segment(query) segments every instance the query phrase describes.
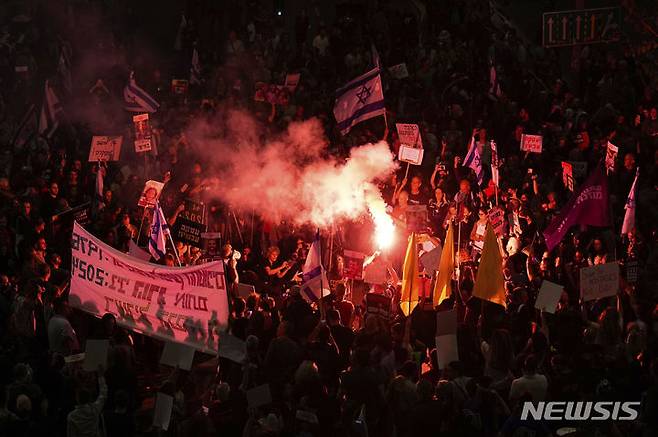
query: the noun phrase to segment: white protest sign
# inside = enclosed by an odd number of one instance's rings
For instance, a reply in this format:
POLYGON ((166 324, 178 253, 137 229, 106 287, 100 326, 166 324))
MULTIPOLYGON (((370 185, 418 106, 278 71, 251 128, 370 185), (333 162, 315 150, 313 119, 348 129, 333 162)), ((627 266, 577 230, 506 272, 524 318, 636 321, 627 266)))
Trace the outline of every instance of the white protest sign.
POLYGON ((84 371, 97 371, 100 366, 107 369, 107 361, 109 344, 109 340, 93 340, 91 339, 86 341, 85 356, 83 367, 84 371))
POLYGON ((246 394, 249 409, 250 408, 258 408, 258 407, 270 404, 272 400, 269 384, 264 384, 253 388, 247 391, 246 394))
POLYGON ((403 79, 409 77, 408 69, 407 68, 406 63, 402 63, 389 67, 388 70, 392 77, 396 79, 403 79))
POLYGON ((530 135, 522 134, 520 149, 522 151, 530 152, 535 153, 542 153, 542 136, 538 135, 530 135))
POLYGON ((89 162, 108 161, 118 161, 120 154, 123 138, 122 136, 93 136, 92 138, 90 151, 88 160, 89 162))
POLYGON ((442 336, 452 334, 456 334, 458 326, 458 315, 456 310, 452 309, 450 310, 437 312, 436 317, 437 322, 436 325, 436 336, 442 336))
POLYGON ((581 295, 584 301, 588 301, 616 295, 619 289, 619 265, 615 262, 603 264, 580 269, 580 287, 581 295))
POLYGON ((548 313, 554 314, 563 290, 562 286, 543 279, 542 284, 535 302, 535 308, 536 308, 548 313))
POLYGON ((414 165, 420 165, 422 162, 424 150, 420 148, 408 147, 401 144, 398 157, 400 161, 407 162, 414 165))
POLYGON ((173 367, 177 367, 184 370, 191 370, 194 357, 195 349, 184 344, 167 341, 165 344, 159 363, 173 367))
POLYGON ((161 193, 164 186, 164 183, 152 180, 148 180, 145 184, 143 191, 138 202, 138 206, 143 207, 155 207, 156 202, 159 198, 161 193))
POLYGON ((164 393, 158 392, 156 396, 155 408, 153 420, 153 427, 163 429, 161 430, 167 431, 170 423, 172 410, 173 410, 173 397, 164 393))
POLYGON ((606 169, 608 173, 609 173, 614 171, 616 159, 618 155, 618 151, 619 151, 618 147, 614 145, 608 141, 607 144, 605 163, 606 169))
POLYGON ((223 263, 221 261, 188 267, 168 267, 140 261, 107 245, 89 233, 76 222, 71 236, 72 258, 69 304, 73 307, 99 317, 109 313, 113 314, 120 326, 155 338, 182 343, 204 352, 216 354, 218 346, 218 333, 228 325, 228 305, 223 263))
POLYGON ((410 124, 396 123, 396 126, 400 143, 404 145, 418 148, 422 148, 423 146, 419 128, 418 124, 410 124))
POLYGON ((451 362, 460 360, 459 359, 457 338, 456 334, 449 334, 445 335, 436 336, 435 338, 437 353, 437 358, 439 369, 443 369, 451 362))

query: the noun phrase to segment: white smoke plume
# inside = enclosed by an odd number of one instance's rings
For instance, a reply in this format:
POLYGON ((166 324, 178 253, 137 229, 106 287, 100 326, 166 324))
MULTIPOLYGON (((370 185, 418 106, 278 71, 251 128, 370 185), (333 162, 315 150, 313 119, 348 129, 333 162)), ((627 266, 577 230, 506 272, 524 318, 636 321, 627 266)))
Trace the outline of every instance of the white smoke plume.
POLYGON ((196 152, 203 158, 202 163, 209 173, 217 177, 211 192, 233 208, 245 211, 253 210, 265 219, 272 221, 287 219, 299 224, 309 223, 324 228, 337 220, 346 218, 355 219, 369 212, 375 219, 375 223, 382 221, 385 206, 375 182, 386 178, 397 166, 385 141, 353 148, 348 159, 340 159, 327 153, 327 143, 320 120, 314 119, 291 123, 283 134, 272 138, 252 116, 240 111, 231 110, 211 122, 197 120, 190 125, 186 134, 196 152))

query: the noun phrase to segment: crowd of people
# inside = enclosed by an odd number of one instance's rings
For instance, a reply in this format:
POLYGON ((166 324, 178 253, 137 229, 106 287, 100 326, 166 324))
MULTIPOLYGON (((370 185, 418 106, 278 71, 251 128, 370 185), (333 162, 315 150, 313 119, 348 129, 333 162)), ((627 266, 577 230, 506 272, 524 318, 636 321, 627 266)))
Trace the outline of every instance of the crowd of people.
MULTIPOLYGON (((224 9, 210 1, 188 2, 182 21, 171 26, 170 41, 153 43, 139 30, 140 8, 130 2, 37 2, 0 9, 0 148, 0 435, 12 436, 311 436, 355 435, 650 436, 658 434, 658 297, 655 292, 658 219, 658 65, 652 55, 625 50, 633 41, 579 47, 566 63, 563 49, 543 49, 512 26, 492 23, 490 2, 452 0, 441 2, 356 2, 333 20, 323 19, 321 2, 309 2, 289 20, 255 1, 233 2, 224 9), (400 147, 395 122, 419 123, 425 153, 420 166, 403 165, 379 186, 396 226, 396 244, 379 255, 389 266, 388 282, 375 285, 345 278, 343 250, 374 253, 369 222, 338 222, 322 243, 332 291, 319 306, 303 299, 301 273, 315 229, 232 209, 206 189, 213 170, 185 132, 192 120, 215 117, 227 108, 249 112, 268 135, 275 135, 292 122, 317 117, 324 127, 329 154, 347 157, 351 148, 384 139, 396 155, 400 147), (187 198, 207 205, 207 228, 224 236, 219 257, 225 262, 231 312, 228 332, 245 346, 240 362, 198 353, 191 372, 158 365, 163 342, 122 328, 110 313, 99 320, 68 306, 71 212, 95 236, 127 253, 132 241, 145 248, 150 218, 138 204, 144 182, 150 179, 166 182, 159 202, 173 228, 187 198), (410 223, 409 206, 425 206, 426 218, 412 224, 423 240, 445 244, 448 227, 453 226, 459 268, 452 277, 455 292, 436 309, 429 294, 408 318, 400 311, 400 277, 410 223), (563 180, 562 161, 587 170, 574 175, 576 188, 592 170, 603 167, 608 141, 620 148, 614 167, 607 169, 611 226, 572 228, 556 249, 548 251, 542 233, 572 195, 563 180), (335 89, 374 67, 374 46, 381 65, 387 116, 365 121, 341 136, 332 115, 335 89), (519 418, 524 401, 641 401, 636 421, 545 421, 519 418), (502 208, 506 307, 471 296, 491 208, 502 208), (153 151, 138 156, 132 149, 132 118, 123 108, 122 91, 131 71, 161 106, 151 116, 153 151), (581 299, 579 273, 583 267, 618 262, 621 273, 618 295, 586 302, 581 299), (458 360, 439 365, 436 339, 436 319, 454 308, 457 314, 458 360), (103 132, 124 135, 121 160, 102 166, 87 160, 91 136, 103 132), (108 339, 111 345, 107 366, 90 373, 67 358, 83 350, 87 339, 108 339), (38 128, 45 79, 55 88, 63 110, 52 133, 38 128), (276 101, 254 100, 255 83, 282 84, 288 73, 301 73, 295 91, 276 101), (152 427, 155 392, 173 395, 174 403, 169 429, 152 427), (534 307, 543 280, 561 285, 564 291, 554 313, 534 307), (630 232, 620 233, 627 198, 639 167, 636 224, 630 232), (189 77, 193 50, 198 51, 201 77, 181 93, 170 88, 171 78, 189 77), (268 383, 271 401, 257 408, 248 407, 247 392, 268 383), (472 138, 482 160, 483 181, 463 161, 472 138), (520 151, 522 134, 542 135, 541 154, 520 151), (367 300, 374 294, 388 298, 390 311, 368 315, 367 300), (491 141, 497 144, 500 176, 496 187, 491 174, 491 141), (236 284, 252 284, 256 292, 243 296, 236 284), (405 63, 407 78, 386 68, 405 63), (97 173, 102 172, 103 190, 98 194, 97 173)), ((177 242, 160 262, 170 266, 205 262, 204 249, 177 242)))

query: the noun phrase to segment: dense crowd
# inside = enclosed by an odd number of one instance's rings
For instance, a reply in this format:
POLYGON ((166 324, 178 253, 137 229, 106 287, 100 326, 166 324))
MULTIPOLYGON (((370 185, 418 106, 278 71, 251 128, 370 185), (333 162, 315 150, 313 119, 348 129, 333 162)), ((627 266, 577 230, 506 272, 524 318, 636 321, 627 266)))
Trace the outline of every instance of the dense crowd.
MULTIPOLYGON (((331 22, 322 18, 320 2, 311 2, 290 21, 250 0, 221 7, 211 2, 189 2, 179 28, 172 24, 166 47, 149 53, 134 2, 33 2, 30 9, 3 8, 0 41, 0 436, 166 436, 501 435, 653 436, 658 432, 658 297, 655 292, 658 219, 658 68, 650 53, 637 56, 620 43, 582 46, 566 64, 561 49, 543 49, 513 28, 492 22, 489 1, 453 0, 441 2, 379 2, 351 9, 331 22), (389 283, 373 285, 345 278, 343 250, 374 252, 369 222, 342 222, 324 236, 323 246, 332 292, 320 305, 307 303, 300 292, 301 272, 315 229, 237 210, 213 197, 207 187, 213 171, 185 132, 191 121, 221 115, 228 108, 250 112, 269 136, 283 131, 290 122, 316 117, 323 125, 330 154, 347 157, 351 148, 384 138, 396 154, 400 148, 395 122, 419 123, 425 154, 421 166, 402 166, 379 186, 396 225, 396 242, 389 252, 389 283), (189 198, 207 205, 207 230, 221 232, 228 284, 252 284, 256 292, 240 297, 237 286, 230 287, 230 334, 243 342, 245 358, 240 362, 199 353, 190 372, 158 365, 162 342, 122 328, 110 313, 99 320, 68 306, 71 211, 89 204, 86 228, 112 247, 128 252, 131 240, 145 248, 150 218, 137 204, 146 179, 166 181, 160 202, 172 228, 189 198), (456 293, 433 309, 430 296, 406 319, 399 308, 401 267, 407 243, 409 206, 427 206, 421 239, 445 244, 448 225, 453 224, 459 268, 452 279, 456 293), (620 148, 614 168, 608 170, 611 227, 573 227, 556 249, 547 251, 542 232, 572 195, 563 182, 562 161, 576 162, 588 169, 575 176, 575 187, 604 162, 608 141, 620 148), (343 137, 331 116, 335 89, 374 67, 373 45, 380 56, 387 115, 361 123, 343 137), (642 401, 640 415, 636 421, 564 422, 519 420, 524 400, 642 401), (502 207, 506 308, 471 296, 490 209, 502 207), (139 156, 132 150, 132 115, 123 111, 121 93, 131 71, 161 106, 151 117, 155 150, 139 156), (579 269, 612 261, 620 264, 621 278, 617 296, 582 302, 579 269), (458 360, 439 367, 435 339, 437 314, 453 309, 457 311, 458 360), (102 167, 87 160, 91 136, 104 131, 124 134, 121 160, 102 167), (54 135, 38 135, 37 121, 46 78, 52 83, 65 109, 54 135), (109 339, 108 366, 88 373, 66 358, 83 350, 86 339, 109 339), (297 90, 276 102, 254 101, 255 83, 283 84, 287 73, 301 73, 297 90), (152 427, 154 393, 159 391, 175 397, 169 430, 152 427), (543 279, 565 287, 555 313, 540 311, 534 304, 543 279), (202 81, 181 95, 170 90, 171 78, 188 78, 193 49, 199 50, 202 81), (625 203, 639 167, 636 227, 620 235, 625 203), (485 172, 482 184, 462 162, 473 137, 485 172), (248 408, 246 392, 267 383, 273 400, 260 408, 248 408), (372 293, 390 298, 390 315, 367 315, 366 301, 372 293), (520 152, 521 134, 543 135, 542 154, 520 152), (493 186, 491 171, 491 141, 499 147, 500 187, 493 186), (386 67, 405 63, 409 77, 399 77, 386 67), (103 172, 103 193, 96 195, 98 172, 103 172), (490 81, 493 64, 500 92, 490 81)), ((204 261, 203 249, 178 242, 159 263, 192 265, 204 261)))

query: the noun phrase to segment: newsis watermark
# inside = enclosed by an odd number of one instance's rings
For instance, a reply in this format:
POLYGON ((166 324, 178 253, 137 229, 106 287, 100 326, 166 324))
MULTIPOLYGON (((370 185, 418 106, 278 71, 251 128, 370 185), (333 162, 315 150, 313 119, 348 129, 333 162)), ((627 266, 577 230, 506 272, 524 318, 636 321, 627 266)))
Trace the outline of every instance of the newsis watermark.
POLYGON ((551 401, 549 402, 542 401, 538 402, 524 402, 520 420, 527 420, 532 419, 536 420, 557 421, 567 420, 580 421, 592 420, 593 421, 605 421, 609 420, 628 421, 636 420, 639 416, 640 406, 640 402, 599 401, 595 402, 591 401, 551 401))

